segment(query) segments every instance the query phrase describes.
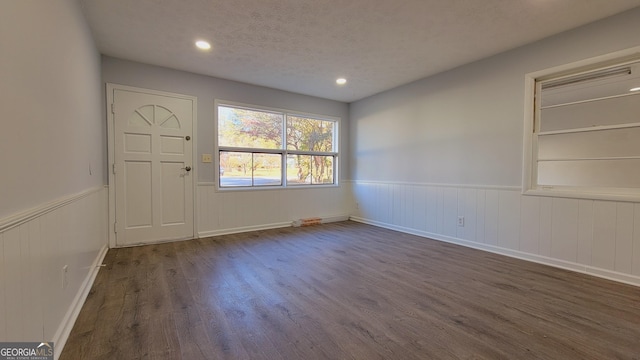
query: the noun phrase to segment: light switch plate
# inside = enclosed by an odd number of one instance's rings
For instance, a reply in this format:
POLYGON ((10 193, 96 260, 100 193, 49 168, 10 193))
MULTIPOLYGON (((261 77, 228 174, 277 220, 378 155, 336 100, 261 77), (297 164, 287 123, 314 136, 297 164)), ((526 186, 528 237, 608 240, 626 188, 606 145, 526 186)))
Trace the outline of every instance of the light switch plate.
POLYGON ((211 163, 212 161, 212 155, 210 154, 202 154, 202 162, 205 163, 211 163))

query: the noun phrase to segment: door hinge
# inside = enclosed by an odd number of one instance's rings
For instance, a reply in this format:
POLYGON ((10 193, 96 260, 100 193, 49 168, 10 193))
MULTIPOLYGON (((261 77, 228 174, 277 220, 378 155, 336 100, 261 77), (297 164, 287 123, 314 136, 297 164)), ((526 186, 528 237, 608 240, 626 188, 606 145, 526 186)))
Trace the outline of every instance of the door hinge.
POLYGON ((111 106, 111 111, 114 115, 115 113, 115 103, 112 103, 111 106))
POLYGON ((117 222, 114 222, 114 233, 117 233, 117 222))
POLYGON ((116 174, 116 165, 114 162, 112 165, 112 170, 113 174, 116 174))

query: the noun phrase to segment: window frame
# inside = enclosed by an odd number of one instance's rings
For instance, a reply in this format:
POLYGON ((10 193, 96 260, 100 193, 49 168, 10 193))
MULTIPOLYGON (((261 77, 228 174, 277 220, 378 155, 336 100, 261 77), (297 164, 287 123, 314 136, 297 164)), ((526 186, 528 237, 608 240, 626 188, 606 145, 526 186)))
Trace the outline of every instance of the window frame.
POLYGON ((579 186, 543 186, 537 184, 538 154, 538 143, 540 120, 536 96, 541 90, 542 82, 570 77, 595 71, 608 67, 614 67, 640 61, 640 46, 628 49, 534 72, 525 75, 524 105, 523 148, 522 193, 524 195, 617 201, 636 202, 640 201, 640 188, 593 187, 579 186))
POLYGON ((316 114, 237 102, 215 99, 214 104, 214 165, 214 174, 216 191, 249 191, 315 188, 339 187, 339 131, 341 118, 333 116, 316 114), (220 106, 263 112, 283 114, 282 135, 282 141, 281 148, 277 149, 244 147, 219 146, 219 122, 218 115, 220 106), (267 153, 281 155, 281 185, 221 186, 220 166, 220 155, 221 151, 255 154, 267 153), (334 151, 328 152, 287 149, 287 120, 290 116, 329 122, 333 123, 332 143, 334 151), (333 160, 332 168, 333 176, 333 183, 287 184, 287 155, 331 156, 333 160))

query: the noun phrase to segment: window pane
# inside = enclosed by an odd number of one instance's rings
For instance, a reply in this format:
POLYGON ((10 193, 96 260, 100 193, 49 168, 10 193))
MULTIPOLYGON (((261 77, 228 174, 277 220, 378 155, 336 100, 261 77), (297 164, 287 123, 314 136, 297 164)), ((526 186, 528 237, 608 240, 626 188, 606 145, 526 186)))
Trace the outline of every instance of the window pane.
POLYGON ((573 104, 554 107, 541 110, 540 124, 541 131, 550 131, 592 127, 597 126, 617 125, 640 122, 638 118, 638 113, 640 113, 640 92, 635 95, 631 95, 627 96, 573 104))
POLYGON ((640 93, 629 90, 640 86, 640 62, 596 70, 567 77, 542 81, 540 123, 540 131, 551 131, 624 124, 638 122, 637 114, 640 109, 640 93))
POLYGON ((289 185, 329 184, 334 184, 333 163, 333 156, 290 155, 289 155, 287 157, 287 181, 289 185))
POLYGON ((540 136, 538 138, 538 160, 565 160, 595 158, 634 157, 640 156, 640 127, 637 128, 612 129, 597 131, 593 131, 570 133, 564 133, 540 136))
POLYGON ((219 146, 227 146, 253 148, 274 149, 282 149, 282 130, 284 118, 283 114, 243 109, 224 106, 218 106, 218 142, 219 146))
POLYGON ((311 156, 309 155, 287 155, 287 183, 290 185, 298 185, 311 184, 311 170, 310 172, 311 156))
POLYGON ((630 89, 639 86, 640 80, 640 62, 635 63, 613 68, 593 71, 588 73, 577 75, 578 78, 583 78, 583 80, 576 80, 574 76, 566 79, 551 80, 543 83, 543 89, 541 98, 542 102, 542 107, 571 103, 580 101, 605 98, 618 95, 628 94, 630 89), (549 82, 553 83, 558 81, 567 83, 549 87, 549 82), (574 81, 570 80, 574 77, 574 81))
POLYGON ((220 187, 240 187, 263 186, 282 186, 281 165, 282 154, 267 154, 261 153, 239 152, 220 151, 220 187))
POLYGON ((608 160, 589 160, 567 161, 538 161, 538 176, 537 183, 541 186, 559 186, 582 187, 617 188, 640 188, 640 159, 612 159, 608 160))
POLYGON ((281 170, 282 162, 282 155, 278 154, 253 153, 253 186, 278 186, 282 185, 282 174, 281 170))
POLYGON ((335 122, 291 116, 287 116, 287 150, 330 152, 334 151, 333 139, 334 127, 335 122))
POLYGON ((333 171, 333 156, 312 156, 311 167, 311 178, 312 184, 334 184, 333 171))
POLYGON ((252 186, 252 153, 234 152, 220 151, 220 187, 231 187, 252 186))

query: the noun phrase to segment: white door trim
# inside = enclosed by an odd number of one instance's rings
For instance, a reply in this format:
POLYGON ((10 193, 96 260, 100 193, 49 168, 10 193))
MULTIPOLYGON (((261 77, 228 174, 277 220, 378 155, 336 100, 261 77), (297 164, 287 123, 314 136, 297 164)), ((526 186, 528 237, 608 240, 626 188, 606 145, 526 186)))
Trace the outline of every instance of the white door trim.
POLYGON ((191 179, 193 187, 192 195, 193 197, 193 236, 195 237, 197 233, 197 223, 198 219, 197 208, 197 180, 198 176, 197 155, 197 97, 188 95, 167 92, 134 87, 111 83, 106 83, 106 111, 107 115, 108 151, 108 182, 109 186, 108 197, 109 214, 108 218, 109 230, 109 248, 117 248, 115 228, 116 215, 115 206, 115 177, 113 171, 115 160, 114 114, 112 110, 112 105, 114 102, 114 90, 120 90, 138 92, 146 94, 165 96, 191 100, 193 105, 192 114, 193 114, 192 129, 192 146, 193 148, 191 161, 192 165, 192 174, 191 179))

